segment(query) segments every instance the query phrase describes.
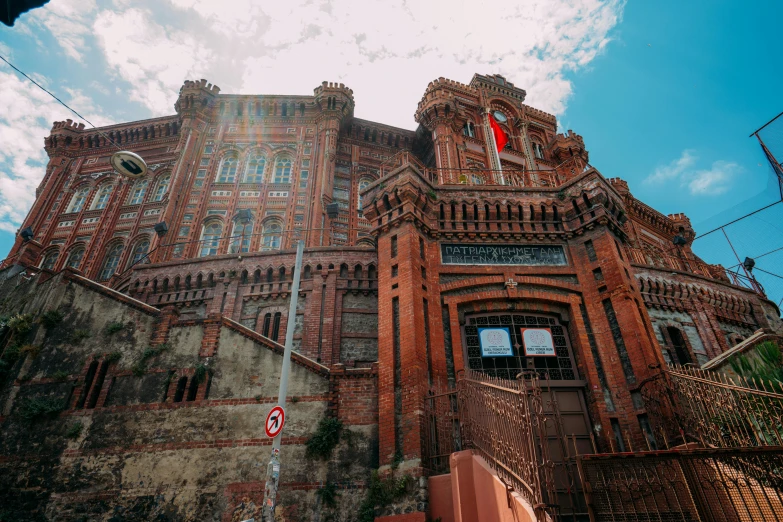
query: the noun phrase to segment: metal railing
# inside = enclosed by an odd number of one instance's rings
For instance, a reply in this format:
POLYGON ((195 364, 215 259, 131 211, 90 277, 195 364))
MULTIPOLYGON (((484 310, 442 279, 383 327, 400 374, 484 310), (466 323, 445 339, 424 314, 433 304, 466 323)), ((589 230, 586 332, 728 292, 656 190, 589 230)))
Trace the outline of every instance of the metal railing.
POLYGON ((642 383, 641 391, 651 428, 645 434, 651 451, 582 455, 576 458, 592 521, 724 521, 728 522, 783 521, 783 396, 764 383, 742 378, 733 379, 718 373, 691 367, 670 367, 642 383))
POLYGON ((698 260, 680 256, 675 256, 660 252, 647 254, 644 250, 628 246, 626 250, 632 263, 670 270, 676 270, 704 276, 709 278, 716 279, 744 288, 750 289, 762 296, 766 297, 765 291, 756 280, 736 271, 732 271, 720 265, 711 265, 698 260))
POLYGON ((676 450, 615 455, 585 455, 577 458, 580 474, 584 480, 591 521, 643 521, 672 522, 676 521, 737 522, 783 521, 783 454, 779 447, 745 449, 704 449, 685 451, 676 450))
POLYGON ((557 417, 557 404, 553 397, 547 400, 542 392, 540 377, 536 372, 523 372, 518 380, 495 378, 482 373, 468 370, 458 379, 456 389, 431 393, 425 400, 425 413, 429 428, 425 442, 426 461, 431 474, 448 473, 450 453, 470 448, 483 457, 504 484, 525 498, 534 509, 539 521, 549 520, 554 517, 558 509, 556 502, 558 491, 554 477, 557 464, 550 460, 548 435, 552 427, 553 416, 557 417))
POLYGON ((450 185, 485 186, 490 185, 520 187, 532 187, 551 188, 559 185, 556 169, 548 169, 530 170, 523 167, 515 168, 508 168, 500 170, 483 168, 428 168, 409 151, 401 151, 382 163, 380 170, 381 178, 385 177, 398 168, 407 165, 412 165, 427 179, 433 184, 444 185, 450 185))
POLYGON ((719 373, 692 367, 673 366, 643 383, 641 390, 658 445, 670 446, 683 443, 696 442, 705 447, 726 448, 772 446, 783 446, 783 394, 778 393, 767 383, 738 377, 733 379, 719 373))

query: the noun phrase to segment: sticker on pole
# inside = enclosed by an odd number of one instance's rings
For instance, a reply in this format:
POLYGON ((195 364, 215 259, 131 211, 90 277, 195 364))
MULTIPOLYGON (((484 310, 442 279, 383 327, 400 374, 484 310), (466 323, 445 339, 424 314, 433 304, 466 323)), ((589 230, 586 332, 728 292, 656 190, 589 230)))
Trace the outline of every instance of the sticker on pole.
POLYGON ((285 420, 285 413, 282 407, 278 405, 273 408, 269 413, 266 419, 265 427, 266 435, 271 438, 275 438, 282 430, 285 420))

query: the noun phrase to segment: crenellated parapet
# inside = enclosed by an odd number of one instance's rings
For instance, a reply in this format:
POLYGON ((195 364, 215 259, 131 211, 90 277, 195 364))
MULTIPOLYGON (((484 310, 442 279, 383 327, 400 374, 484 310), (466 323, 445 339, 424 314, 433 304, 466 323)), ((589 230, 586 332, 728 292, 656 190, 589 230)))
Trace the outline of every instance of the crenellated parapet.
POLYGON ((558 174, 566 179, 578 174, 588 165, 589 159, 589 154, 585 147, 583 137, 568 129, 568 132, 563 134, 556 134, 547 147, 547 148, 557 166, 558 174))
POLYGON ((332 118, 336 118, 341 122, 349 120, 353 117, 355 103, 352 90, 341 83, 323 81, 321 86, 314 88, 315 103, 320 109, 323 117, 332 118))
POLYGON ((106 147, 117 151, 117 147, 133 149, 133 145, 140 144, 162 138, 171 138, 179 136, 181 125, 178 115, 164 117, 96 128, 86 128, 83 123, 76 123, 69 119, 64 121, 54 123, 49 136, 45 137, 45 149, 50 157, 58 153, 74 156, 97 153, 106 147))
POLYGON ((198 81, 185 81, 182 88, 180 89, 179 96, 174 106, 176 113, 183 117, 193 117, 199 112, 206 114, 212 107, 216 98, 220 92, 220 88, 207 82, 204 78, 198 81))

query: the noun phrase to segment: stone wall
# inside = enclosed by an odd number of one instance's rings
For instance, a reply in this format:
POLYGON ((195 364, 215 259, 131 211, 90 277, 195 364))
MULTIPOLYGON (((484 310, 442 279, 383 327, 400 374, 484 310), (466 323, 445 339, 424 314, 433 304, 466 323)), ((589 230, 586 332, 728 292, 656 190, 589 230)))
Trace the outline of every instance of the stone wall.
MULTIPOLYGON (((263 422, 277 394, 283 348, 229 318, 180 319, 175 308, 159 310, 66 271, 53 277, 44 274, 27 281, 16 277, 0 283, 0 315, 32 314, 32 329, 24 337, 24 351, 0 380, 0 520, 116 520, 227 521, 258 517, 271 441, 263 434, 263 422), (48 311, 59 310, 63 320, 44 326, 39 319, 48 311), (57 411, 32 416, 30 407, 53 404, 57 411)), ((338 369, 334 376, 327 367, 294 353, 282 455, 280 511, 285 520, 298 521, 334 513, 334 520, 353 520, 365 491, 370 469, 377 467, 377 413, 375 369, 338 369), (316 430, 320 418, 335 414, 347 428, 329 461, 307 458, 304 443, 316 430), (318 492, 327 483, 336 487, 336 507, 325 506, 318 492)), ((8 337, 6 328, 2 342, 9 347, 22 337, 8 337)))

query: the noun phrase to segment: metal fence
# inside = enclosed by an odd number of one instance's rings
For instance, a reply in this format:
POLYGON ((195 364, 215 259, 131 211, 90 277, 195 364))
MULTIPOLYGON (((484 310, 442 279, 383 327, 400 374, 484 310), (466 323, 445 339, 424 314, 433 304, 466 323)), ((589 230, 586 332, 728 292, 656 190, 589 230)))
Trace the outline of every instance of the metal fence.
POLYGON ((776 447, 746 449, 703 449, 686 451, 674 450, 655 452, 630 453, 623 455, 590 455, 578 457, 580 475, 583 479, 592 521, 647 521, 670 522, 677 521, 734 522, 783 521, 783 453, 776 447))
POLYGON ((783 446, 783 394, 777 393, 767 384, 738 377, 734 380, 720 373, 689 367, 673 366, 642 384, 642 394, 653 429, 654 442, 660 448, 688 442, 698 442, 702 447, 729 448, 769 446, 783 446))
POLYGON ((522 372, 517 380, 492 377, 482 372, 466 371, 459 377, 455 390, 432 390, 425 402, 425 413, 428 423, 425 444, 425 461, 430 474, 448 473, 450 453, 470 448, 483 457, 507 486, 521 495, 534 507, 539 520, 583 520, 587 515, 575 462, 575 441, 569 441, 564 434, 556 394, 546 381, 546 377, 534 372, 522 372))

